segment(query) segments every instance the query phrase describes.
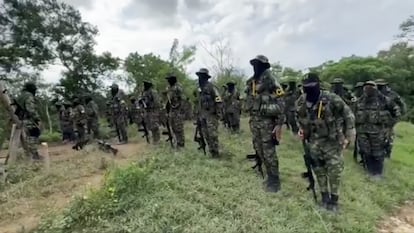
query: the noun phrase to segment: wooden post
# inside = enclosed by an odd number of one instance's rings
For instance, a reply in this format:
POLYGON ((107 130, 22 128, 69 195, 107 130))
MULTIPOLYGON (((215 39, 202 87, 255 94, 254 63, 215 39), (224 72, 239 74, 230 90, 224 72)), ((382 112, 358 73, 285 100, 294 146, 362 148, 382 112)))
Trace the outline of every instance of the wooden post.
POLYGON ((15 113, 15 108, 11 105, 12 103, 7 93, 7 90, 3 82, 0 82, 0 101, 3 105, 8 111, 11 118, 14 124, 13 125, 9 143, 9 152, 8 157, 6 161, 9 162, 13 162, 17 160, 18 154, 18 150, 19 146, 20 146, 22 133, 24 133, 22 129, 22 123, 19 119, 15 113))

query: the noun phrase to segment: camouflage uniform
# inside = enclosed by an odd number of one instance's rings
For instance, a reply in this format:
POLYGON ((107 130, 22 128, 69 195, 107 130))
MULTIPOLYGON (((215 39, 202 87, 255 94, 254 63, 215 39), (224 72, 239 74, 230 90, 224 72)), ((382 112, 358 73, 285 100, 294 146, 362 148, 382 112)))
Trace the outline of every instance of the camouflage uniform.
POLYGON ((142 99, 145 104, 145 112, 144 119, 146 123, 147 126, 151 132, 153 141, 153 143, 157 144, 160 140, 160 115, 161 105, 159 96, 156 90, 152 89, 153 85, 151 82, 145 81, 144 82, 144 91, 142 95, 142 99))
POLYGON ((256 152, 256 154, 263 162, 266 168, 267 177, 266 186, 267 191, 272 192, 278 192, 280 189, 279 166, 278 159, 276 152, 276 147, 279 139, 277 138, 275 129, 281 128, 284 122, 283 104, 281 99, 275 95, 277 90, 281 90, 279 84, 269 69, 270 65, 267 58, 263 55, 259 55, 250 61, 255 70, 255 75, 247 80, 245 94, 246 92, 246 109, 250 114, 250 119, 249 123, 253 138, 253 146, 256 152))
POLYGON ((170 84, 167 89, 167 98, 168 100, 167 105, 168 119, 166 119, 170 121, 171 130, 174 135, 177 142, 177 147, 185 147, 184 122, 184 99, 182 86, 177 82, 177 78, 174 76, 170 76, 166 78, 170 84))
POLYGON ((21 138, 22 145, 25 151, 27 156, 30 156, 33 160, 37 160, 41 159, 37 149, 37 144, 39 143, 40 129, 39 127, 40 119, 39 115, 36 109, 36 104, 35 95, 37 88, 34 83, 29 82, 25 84, 23 90, 21 94, 18 98, 16 102, 17 102, 19 111, 18 115, 20 120, 22 120, 24 133, 23 131, 21 138))
POLYGON ((344 162, 342 156, 342 151, 346 143, 352 143, 355 137, 355 129, 354 116, 351 110, 339 96, 320 89, 320 84, 319 77, 315 74, 311 73, 305 78, 303 87, 305 93, 297 100, 297 115, 303 138, 309 148, 310 155, 312 159, 312 167, 315 174, 321 191, 322 201, 322 205, 329 210, 336 211, 338 207, 339 191, 341 176, 344 166, 344 162))
POLYGON ((124 92, 120 89, 119 88, 117 84, 113 84, 111 87, 112 100, 111 101, 111 118, 112 116, 111 122, 115 128, 117 132, 120 144, 123 144, 128 143, 127 124, 128 126, 128 108, 125 99, 126 98, 124 92))
POLYGON ((369 174, 375 176, 381 176, 383 171, 383 162, 385 155, 384 144, 387 139, 387 134, 384 134, 384 131, 387 131, 394 126, 397 121, 400 114, 398 106, 392 101, 377 90, 375 82, 369 81, 364 84, 365 94, 358 100, 355 114, 356 118, 356 124, 358 141, 358 145, 366 167, 369 174), (370 90, 372 93, 368 94, 370 90))
POLYGON ((88 134, 92 136, 91 137, 95 138, 99 138, 100 137, 99 128, 99 114, 98 105, 93 101, 91 97, 87 97, 86 100, 86 106, 85 108, 87 116, 87 122, 88 134), (92 135, 93 133, 93 137, 92 135))
POLYGON ((196 73, 199 79, 199 87, 197 97, 198 97, 197 118, 201 123, 201 130, 203 133, 207 142, 210 152, 213 158, 219 157, 218 129, 218 123, 221 116, 222 106, 222 100, 219 93, 218 89, 211 83, 207 80, 211 77, 208 70, 204 68, 202 68, 196 73))
POLYGON ((186 121, 187 120, 192 120, 194 115, 193 114, 193 108, 189 98, 186 98, 183 102, 184 106, 183 107, 183 115, 186 121))
POLYGON ((288 83, 288 87, 285 91, 284 100, 285 108, 286 122, 288 126, 294 134, 297 134, 299 130, 298 125, 296 121, 296 111, 295 104, 300 95, 300 93, 297 88, 296 81, 297 80, 290 80, 288 83))
POLYGON ((335 78, 331 83, 332 86, 331 91, 341 97, 344 102, 348 105, 351 106, 354 101, 355 98, 352 95, 347 88, 344 87, 344 81, 340 78, 335 78))
POLYGON ((76 98, 73 102, 74 102, 73 116, 73 120, 75 129, 75 133, 77 136, 77 144, 82 144, 86 141, 88 140, 86 133, 87 133, 87 121, 88 117, 85 108, 80 102, 80 100, 76 98))
POLYGON ((227 83, 227 88, 228 88, 223 97, 224 103, 224 118, 227 125, 233 132, 238 132, 240 127, 240 119, 241 109, 240 94, 235 88, 235 83, 231 82, 227 83))
POLYGON ((73 115, 72 103, 66 101, 64 104, 64 111, 62 115, 62 127, 63 141, 65 142, 74 140, 74 128, 73 115))
POLYGON ((133 123, 134 123, 137 125, 138 129, 140 128, 143 120, 144 115, 144 111, 143 107, 135 97, 131 97, 131 102, 130 111, 129 111, 132 122, 133 123))
MULTIPOLYGON (((382 94, 386 96, 399 107, 401 115, 404 115, 406 112, 406 105, 404 101, 400 96, 400 95, 391 89, 386 81, 382 79, 377 79, 375 82, 377 83, 378 87, 382 94)), ((386 153, 385 157, 390 159, 393 146, 394 136, 394 127, 389 127, 385 130, 386 134, 386 138, 385 147, 386 153)))

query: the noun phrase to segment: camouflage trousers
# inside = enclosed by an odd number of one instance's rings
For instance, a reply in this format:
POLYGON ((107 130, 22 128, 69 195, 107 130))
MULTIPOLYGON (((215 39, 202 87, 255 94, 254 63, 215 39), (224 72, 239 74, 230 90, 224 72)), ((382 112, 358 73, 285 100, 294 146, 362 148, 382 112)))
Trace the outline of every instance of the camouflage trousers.
POLYGON ((93 119, 88 119, 87 125, 88 133, 91 137, 92 138, 98 139, 100 137, 99 126, 99 119, 97 118, 93 119))
POLYGON ((153 143, 157 144, 160 140, 161 135, 160 132, 160 117, 158 112, 154 111, 150 111, 146 113, 145 118, 146 124, 148 128, 149 132, 150 130, 151 132, 153 143))
POLYGON ((229 112, 224 116, 226 116, 226 120, 228 124, 228 125, 233 132, 237 132, 239 130, 240 126, 240 114, 237 112, 229 112))
POLYGON ((382 132, 377 132, 375 133, 358 133, 358 144, 360 153, 364 161, 364 163, 369 174, 374 175, 381 175, 383 171, 383 167, 385 154, 384 144, 387 136, 382 132))
POLYGON ((275 126, 275 122, 273 119, 255 115, 251 115, 249 123, 253 138, 253 146, 257 154, 262 160, 266 168, 267 176, 279 177, 279 167, 278 158, 276 152, 276 147, 274 143, 273 138, 272 132, 275 126))
POLYGON ((21 140, 22 146, 25 151, 26 156, 30 157, 31 158, 38 158, 39 155, 38 152, 37 146, 39 143, 40 130, 30 122, 24 121, 23 122, 23 131, 21 136, 21 140))
POLYGON ((75 139, 73 126, 73 122, 65 122, 62 129, 62 140, 65 141, 74 141, 75 139))
POLYGON ((201 121, 201 129, 207 142, 209 149, 210 152, 213 157, 218 157, 219 155, 218 131, 218 127, 219 121, 217 117, 218 116, 212 115, 211 116, 207 116, 202 118, 201 121))
POLYGON ((177 142, 177 146, 180 147, 184 147, 185 143, 184 126, 184 117, 180 110, 172 110, 169 117, 171 124, 171 128, 172 132, 174 135, 177 142))
POLYGON ((321 192, 326 192, 332 195, 339 195, 339 192, 341 177, 344 167, 344 163, 342 155, 342 146, 336 141, 330 141, 324 140, 322 141, 311 141, 309 144, 310 154, 312 158, 313 163, 312 167, 317 179, 318 184, 321 192))
POLYGON ((297 134, 299 130, 296 120, 295 112, 293 111, 287 111, 286 114, 286 119, 288 127, 289 127, 294 134, 297 134))
POLYGON ((121 143, 125 143, 128 142, 127 125, 127 120, 125 116, 121 114, 116 116, 112 119, 112 123, 114 124, 119 140, 121 143))
POLYGON ((75 125, 76 141, 77 145, 78 143, 83 144, 87 139, 88 141, 87 132, 87 125, 83 124, 77 124, 75 125))

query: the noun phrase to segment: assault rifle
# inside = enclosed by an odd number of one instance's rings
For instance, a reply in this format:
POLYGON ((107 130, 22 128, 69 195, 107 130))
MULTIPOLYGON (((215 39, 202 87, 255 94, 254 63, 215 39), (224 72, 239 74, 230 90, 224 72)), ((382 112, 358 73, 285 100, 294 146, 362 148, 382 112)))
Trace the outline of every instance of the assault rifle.
POLYGON ((257 156, 257 152, 254 154, 249 154, 245 157, 249 160, 254 161, 257 163, 252 167, 251 167, 254 171, 257 167, 258 172, 260 173, 263 179, 264 179, 264 174, 262 166, 263 163, 262 160, 258 154, 257 156))
POLYGON ((141 124, 142 128, 138 129, 139 132, 143 132, 144 133, 142 137, 145 137, 148 144, 149 142, 150 144, 149 135, 149 134, 147 126, 145 121, 144 118, 141 122, 141 124))
POLYGON ((206 154, 206 143, 204 135, 202 131, 202 123, 201 119, 197 119, 197 120, 196 124, 195 122, 196 128, 194 136, 194 141, 198 143, 199 145, 198 150, 200 150, 202 149, 204 153, 205 156, 206 154))
POLYGON ((118 151, 119 150, 113 147, 113 146, 106 142, 102 140, 98 140, 98 144, 99 148, 100 149, 105 152, 110 152, 115 156, 117 155, 118 151))
POLYGON ((168 137, 166 141, 168 142, 169 141, 172 148, 174 148, 174 145, 173 138, 170 125, 169 120, 169 116, 166 121, 166 127, 167 131, 161 133, 164 135, 167 135, 168 137))
POLYGON ((307 171, 303 173, 302 172, 302 177, 308 179, 309 185, 307 188, 308 191, 311 190, 314 198, 315 202, 317 202, 317 197, 315 187, 315 180, 312 171, 312 166, 314 163, 312 157, 311 157, 309 148, 305 140, 302 141, 302 142, 304 149, 305 152, 303 158, 304 156, 304 160, 307 171))

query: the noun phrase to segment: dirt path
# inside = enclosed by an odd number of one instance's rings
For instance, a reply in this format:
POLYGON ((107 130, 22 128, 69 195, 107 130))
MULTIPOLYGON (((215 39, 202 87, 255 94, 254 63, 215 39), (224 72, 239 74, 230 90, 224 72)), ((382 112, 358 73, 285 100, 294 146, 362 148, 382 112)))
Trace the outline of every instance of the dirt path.
MULTIPOLYGON (((105 170, 93 169, 88 173, 86 168, 84 174, 78 178, 74 179, 69 178, 57 184, 58 188, 50 189, 54 191, 49 193, 45 197, 37 198, 25 197, 10 201, 14 203, 5 203, 12 207, 7 209, 8 214, 13 217, 0 222, 0 233, 14 233, 29 232, 35 229, 38 225, 40 220, 43 215, 52 212, 58 212, 68 205, 74 195, 80 195, 91 189, 98 188, 102 183, 105 170), (64 187, 62 190, 59 187, 64 187)), ((96 150, 89 153, 81 152, 74 152, 69 145, 62 145, 49 148, 49 152, 51 161, 51 168, 55 164, 61 163, 61 166, 70 165, 70 163, 81 164, 91 162, 82 160, 84 156, 88 156, 93 153, 97 154, 96 150)), ((117 156, 112 158, 109 156, 104 157, 100 156, 95 158, 105 158, 106 161, 112 162, 116 165, 124 165, 135 158, 139 157, 146 148, 146 144, 137 144, 132 143, 125 145, 117 146, 119 152, 117 156)), ((0 199, 0 205, 4 204, 0 199)), ((97 166, 95 160, 95 166, 97 166)))
POLYGON ((381 233, 414 233, 414 202, 406 202, 404 205, 394 216, 388 217, 381 222, 379 226, 378 232, 381 233))

